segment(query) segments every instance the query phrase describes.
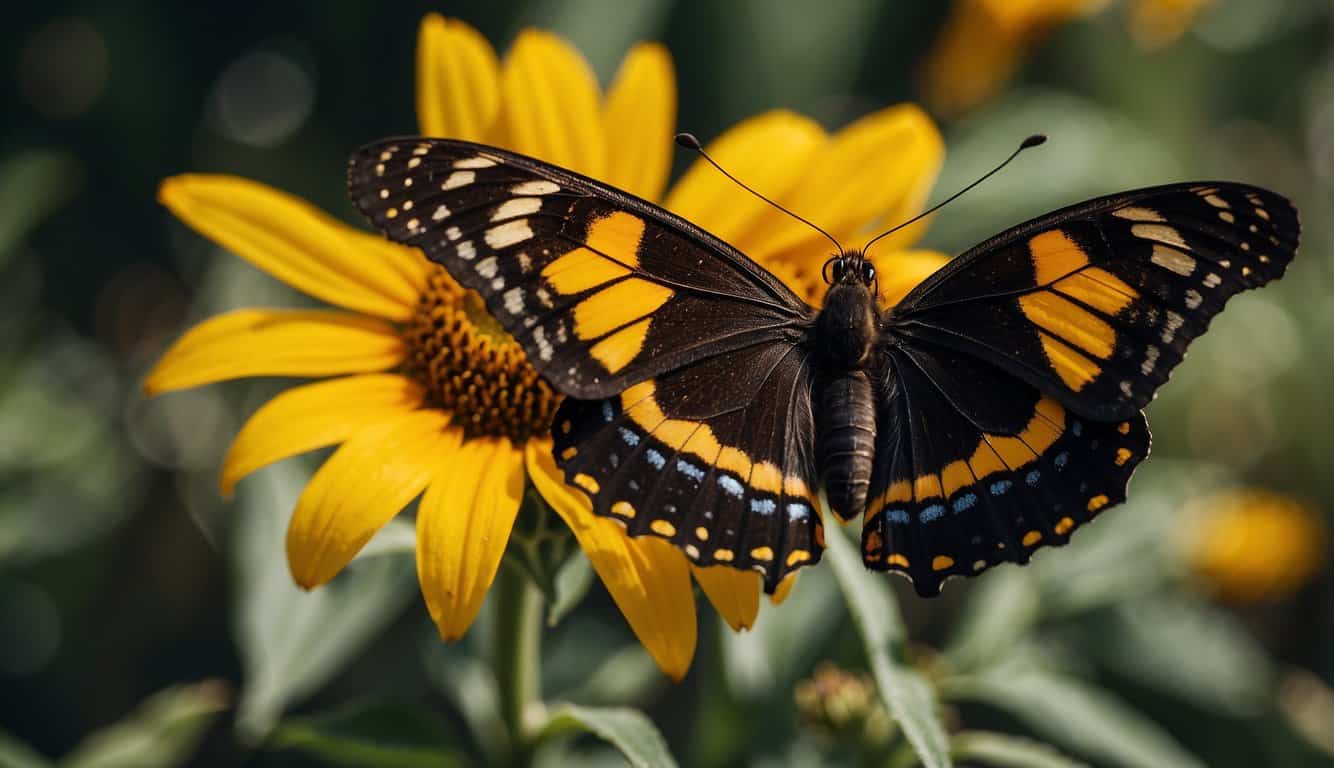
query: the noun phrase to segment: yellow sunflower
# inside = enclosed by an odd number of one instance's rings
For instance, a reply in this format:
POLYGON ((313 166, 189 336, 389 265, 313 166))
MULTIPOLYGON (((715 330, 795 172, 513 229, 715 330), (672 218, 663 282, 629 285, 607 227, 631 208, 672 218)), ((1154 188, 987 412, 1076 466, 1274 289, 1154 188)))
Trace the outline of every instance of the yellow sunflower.
MULTIPOLYGON (((956 0, 925 65, 923 86, 926 98, 933 108, 946 115, 958 115, 981 104, 999 91, 1010 79, 1031 50, 1059 26, 1101 11, 1108 5, 1107 0, 956 0)), ((1186 32, 1197 17, 1213 0, 1133 0, 1128 7, 1130 32, 1146 48, 1160 47, 1174 42, 1186 32)))
MULTIPOLYGON (((184 175, 163 182, 159 199, 183 222, 288 284, 340 310, 242 309, 203 321, 175 342, 144 381, 150 395, 241 377, 274 376, 322 378, 283 392, 258 410, 239 432, 222 466, 221 487, 226 495, 243 476, 274 461, 322 447, 339 446, 304 488, 287 533, 288 560, 296 583, 311 589, 336 576, 375 532, 417 497, 417 563, 422 594, 443 639, 457 639, 469 628, 497 572, 528 480, 569 527, 639 639, 665 673, 679 680, 690 666, 697 635, 691 574, 731 627, 751 627, 759 607, 759 575, 720 567, 694 569, 674 547, 653 537, 630 539, 616 522, 595 516, 585 496, 565 486, 552 458, 548 429, 558 397, 528 364, 519 346, 488 317, 480 300, 415 251, 348 226, 296 198, 256 182, 228 176, 184 175)), ((605 95, 581 54, 556 36, 532 29, 520 33, 503 62, 477 30, 432 14, 421 25, 417 61, 420 132, 499 145, 586 173, 651 200, 663 200, 674 145, 675 83, 670 55, 659 45, 641 44, 629 52, 605 95)), ((868 116, 832 136, 803 116, 777 111, 744 121, 710 145, 716 158, 755 186, 847 238, 920 211, 944 152, 936 126, 917 107, 899 106, 868 116)), ((746 250, 810 296, 828 245, 710 170, 696 165, 665 198, 666 205, 746 250)), ((937 253, 896 254, 889 243, 878 255, 887 294, 900 293, 945 259, 937 253)))

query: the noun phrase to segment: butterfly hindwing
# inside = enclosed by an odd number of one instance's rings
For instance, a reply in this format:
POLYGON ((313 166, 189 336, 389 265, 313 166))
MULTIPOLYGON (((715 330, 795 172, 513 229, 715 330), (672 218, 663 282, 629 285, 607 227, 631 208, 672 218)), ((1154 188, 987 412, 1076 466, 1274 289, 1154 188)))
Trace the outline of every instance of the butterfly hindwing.
POLYGON ((766 344, 753 346, 631 386, 617 397, 595 401, 567 399, 555 415, 555 454, 568 482, 585 490, 593 500, 595 511, 622 521, 632 535, 653 535, 672 541, 697 565, 721 564, 762 573, 766 590, 772 592, 789 571, 819 561, 824 544, 818 507, 810 371, 805 353, 793 345, 766 344))
POLYGON ((742 347, 790 338, 809 310, 785 285, 731 247, 662 209, 589 179, 527 157, 461 141, 409 138, 385 140, 359 150, 349 162, 349 188, 354 204, 393 240, 416 246, 485 299, 488 310, 523 347, 538 371, 564 394, 589 399, 613 396, 638 381, 742 347))
POLYGON ((1286 200, 1270 192, 1237 183, 1203 182, 1153 188, 1101 198, 1043 216, 975 247, 928 278, 891 311, 885 327, 892 336, 956 349, 1005 369, 1085 416, 1107 420, 1128 419, 1145 406, 1183 357, 1188 343, 1202 333, 1230 296, 1280 277, 1295 253, 1299 231, 1295 210, 1286 200))
POLYGON ((1143 416, 1138 413, 1118 422, 1091 421, 1066 410, 1058 401, 999 368, 946 348, 914 343, 887 348, 887 371, 882 386, 878 444, 863 532, 863 560, 869 568, 904 572, 923 596, 937 595, 944 580, 953 575, 971 576, 1004 561, 1026 563, 1037 548, 1067 543, 1073 530, 1105 508, 1123 501, 1130 474, 1149 451, 1149 437, 1143 416))

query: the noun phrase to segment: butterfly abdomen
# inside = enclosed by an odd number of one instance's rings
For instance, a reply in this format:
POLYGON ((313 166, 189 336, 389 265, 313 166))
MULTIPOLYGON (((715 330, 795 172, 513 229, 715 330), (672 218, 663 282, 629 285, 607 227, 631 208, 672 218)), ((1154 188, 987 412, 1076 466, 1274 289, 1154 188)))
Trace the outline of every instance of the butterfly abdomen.
POLYGON ((828 380, 820 392, 819 425, 817 452, 822 482, 830 507, 842 520, 862 513, 865 506, 874 456, 876 434, 875 413, 871 383, 863 371, 851 371, 828 380))

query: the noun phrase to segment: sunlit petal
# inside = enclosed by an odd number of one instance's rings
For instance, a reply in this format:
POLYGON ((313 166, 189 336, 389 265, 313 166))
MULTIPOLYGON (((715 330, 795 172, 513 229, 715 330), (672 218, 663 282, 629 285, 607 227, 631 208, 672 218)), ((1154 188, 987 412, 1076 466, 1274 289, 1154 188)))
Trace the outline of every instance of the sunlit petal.
POLYGON ((241 309, 210 318, 193 327, 171 346, 144 380, 143 389, 149 395, 250 376, 296 376, 311 377, 382 371, 401 363, 406 353, 404 341, 386 322, 347 313, 317 310, 241 309))
POLYGON ((500 87, 502 98, 501 123, 496 131, 504 147, 601 179, 606 169, 599 86, 590 67, 578 51, 553 33, 529 29, 520 33, 504 62, 500 87))
MULTIPOLYGON (((782 200, 784 205, 830 232, 846 246, 853 247, 868 239, 872 228, 901 223, 921 211, 943 163, 944 144, 936 125, 924 111, 910 103, 884 109, 859 119, 834 135, 825 148, 815 154, 800 182, 782 200)), ((753 257, 794 261, 816 271, 832 251, 829 242, 816 231, 775 209, 764 211, 746 252, 753 257)), ((918 235, 913 226, 879 242, 876 247, 885 251, 904 246, 918 235)))
POLYGON ((475 618, 500 565, 522 498, 525 478, 523 453, 504 438, 478 438, 467 440, 439 466, 419 506, 417 520, 417 558, 418 576, 427 607, 443 639, 455 640, 463 636, 475 618))
POLYGON ((607 142, 607 164, 604 180, 617 187, 650 200, 658 200, 664 191, 673 156, 676 107, 675 78, 670 55, 662 45, 647 43, 638 45, 627 54, 608 92, 602 113, 604 134, 607 142))
POLYGON ((295 387, 276 396, 253 414, 235 438, 223 463, 220 480, 222 494, 230 496, 237 481, 254 471, 273 462, 318 448, 342 442, 369 426, 391 420, 420 406, 424 396, 422 386, 412 379, 394 374, 367 374, 347 377, 295 387))
MULTIPOLYGON (((778 110, 747 119, 730 129, 705 148, 712 157, 732 174, 765 195, 775 199, 783 197, 806 176, 811 160, 826 141, 825 131, 813 121, 795 113, 778 110)), ((701 158, 696 161, 668 193, 664 206, 744 251, 757 234, 753 230, 771 208, 768 204, 742 189, 711 167, 701 158)))
POLYGON ((869 257, 875 267, 883 306, 891 306, 898 303, 917 285, 951 260, 946 254, 929 250, 892 251, 888 249, 881 249, 877 246, 869 257))
POLYGON ((700 567, 692 566, 692 572, 710 602, 735 632, 753 628, 759 608, 759 600, 762 584, 759 574, 753 571, 743 571, 724 566, 700 567))
POLYGON ((425 136, 453 138, 485 142, 500 110, 499 65, 496 54, 488 41, 474 28, 463 22, 431 13, 422 20, 418 36, 416 96, 420 131, 425 136))
POLYGON ((458 449, 462 431, 449 427, 449 415, 428 408, 358 432, 340 447, 314 475, 299 499, 287 533, 287 554, 293 578, 301 587, 312 588, 328 581, 343 568, 379 528, 396 515, 424 489, 439 465, 458 449))
POLYGON ((191 174, 172 177, 161 183, 158 199, 185 223, 261 269, 305 293, 341 307, 397 321, 409 319, 426 280, 427 265, 417 252, 400 246, 383 247, 369 254, 364 246, 367 235, 336 220, 301 199, 256 182, 232 176, 191 174))
POLYGON ((529 474, 538 491, 573 531, 580 545, 634 632, 663 672, 675 680, 680 680, 688 670, 695 649, 697 625, 689 568, 685 557, 669 543, 652 537, 630 539, 622 526, 609 519, 595 516, 585 495, 565 485, 552 457, 550 441, 530 441, 525 449, 529 474))
POLYGON ((799 571, 795 571, 790 573, 781 580, 775 589, 774 593, 770 596, 770 600, 773 605, 779 605, 783 603, 790 594, 799 576, 799 571))

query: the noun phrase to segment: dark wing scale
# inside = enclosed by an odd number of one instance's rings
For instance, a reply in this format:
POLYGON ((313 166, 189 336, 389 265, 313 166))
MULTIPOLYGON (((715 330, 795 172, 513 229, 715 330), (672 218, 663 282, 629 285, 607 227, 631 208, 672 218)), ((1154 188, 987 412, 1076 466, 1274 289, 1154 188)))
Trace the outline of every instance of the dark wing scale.
POLYGON ((660 208, 595 181, 524 156, 462 141, 405 138, 388 140, 362 148, 351 158, 348 175, 350 194, 356 206, 393 240, 415 246, 484 298, 489 311, 522 346, 537 369, 562 393, 586 399, 610 397, 636 382, 750 345, 794 340, 812 311, 776 278, 721 241, 660 208))
POLYGON ((1092 419, 1125 420, 1145 406, 1182 358, 1189 343, 1202 333, 1232 295, 1280 277, 1295 253, 1299 231, 1295 209, 1281 197, 1256 187, 1222 182, 1203 182, 1152 188, 1101 198, 1043 216, 975 247, 923 282, 887 315, 885 331, 898 340, 951 348, 996 365, 1058 399, 1065 406, 1092 419))
POLYGON ((950 575, 973 576, 1001 562, 1027 563, 1036 548, 1067 543, 1072 531, 1105 508, 1124 500, 1126 485, 1135 466, 1148 454, 1149 437, 1141 414, 1120 423, 1091 422, 1075 416, 1027 384, 993 366, 960 356, 951 350, 916 345, 886 348, 887 361, 879 433, 883 436, 872 473, 871 496, 863 532, 863 557, 867 567, 907 574, 919 594, 934 597, 950 575))
POLYGON ((623 521, 631 535, 654 535, 672 541, 697 565, 721 564, 762 572, 766 590, 772 592, 787 573, 820 559, 824 543, 816 496, 810 373, 803 354, 795 345, 763 344, 711 359, 628 388, 621 396, 597 401, 565 400, 555 418, 555 454, 570 483, 588 491, 597 513, 623 521))

